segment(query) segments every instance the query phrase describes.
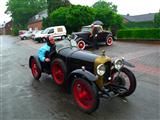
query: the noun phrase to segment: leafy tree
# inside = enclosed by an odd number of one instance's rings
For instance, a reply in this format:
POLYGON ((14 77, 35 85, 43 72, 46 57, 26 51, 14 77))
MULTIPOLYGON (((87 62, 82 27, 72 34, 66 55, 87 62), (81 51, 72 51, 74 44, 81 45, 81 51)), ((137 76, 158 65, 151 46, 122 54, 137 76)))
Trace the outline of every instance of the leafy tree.
POLYGON ((69 6, 71 3, 70 4, 69 0, 47 0, 48 7, 48 11, 49 15, 53 10, 55 10, 60 7, 69 6))
POLYGON ((40 11, 46 9, 47 5, 46 0, 9 0, 6 5, 7 7, 6 13, 11 15, 14 25, 14 27, 16 27, 20 29, 24 29, 27 28, 27 24, 29 19, 30 18, 36 14, 40 11))
POLYGON ((102 0, 100 0, 94 4, 93 7, 94 8, 107 8, 114 12, 117 12, 117 6, 112 4, 112 2, 106 2, 102 0))
POLYGON ((52 12, 50 17, 52 25, 65 25, 67 29, 67 30, 69 33, 75 31, 79 30, 81 26, 87 25, 92 23, 94 20, 94 9, 86 6, 74 5, 73 5, 69 7, 62 7, 52 12))
POLYGON ((159 12, 155 14, 154 19, 154 21, 155 27, 160 28, 160 10, 159 12))
POLYGON ((95 20, 100 20, 104 23, 104 27, 106 28, 110 28, 114 36, 116 35, 117 29, 121 28, 123 25, 123 20, 122 16, 117 14, 117 6, 112 4, 111 2, 106 2, 102 0, 100 0, 94 4, 93 7, 94 9, 95 7, 95 20))

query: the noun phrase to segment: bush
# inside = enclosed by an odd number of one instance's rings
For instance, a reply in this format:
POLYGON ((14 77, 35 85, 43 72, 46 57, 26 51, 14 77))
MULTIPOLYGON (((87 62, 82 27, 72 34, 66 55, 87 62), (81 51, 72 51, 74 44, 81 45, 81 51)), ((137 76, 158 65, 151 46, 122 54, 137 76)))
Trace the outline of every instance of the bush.
MULTIPOLYGON (((85 6, 75 5, 71 5, 73 6, 65 7, 61 7, 52 12, 49 16, 50 22, 49 21, 49 26, 64 25, 66 26, 68 34, 74 31, 78 31, 82 26, 91 24, 94 21, 99 20, 103 22, 104 24, 103 26, 106 28, 113 28, 116 32, 116 28, 117 29, 122 27, 123 20, 122 17, 108 8, 94 8, 85 6)), ((43 23, 45 24, 48 22, 44 20, 43 23)))
POLYGON ((142 29, 138 28, 136 29, 127 29, 119 30, 117 34, 117 38, 124 39, 160 39, 160 29, 158 28, 150 28, 142 29))
POLYGON ((77 31, 82 26, 87 25, 92 23, 94 19, 94 13, 93 8, 92 8, 85 6, 79 6, 81 5, 73 6, 75 5, 68 7, 61 7, 58 9, 54 11, 50 14, 51 25, 53 26, 58 25, 65 25, 67 29, 67 32, 70 33, 73 31, 77 31))
POLYGON ((12 31, 12 35, 17 36, 19 31, 19 29, 17 27, 13 26, 12 31))
POLYGON ((128 28, 154 28, 154 26, 155 26, 153 21, 147 21, 145 22, 130 22, 125 24, 125 27, 128 28))

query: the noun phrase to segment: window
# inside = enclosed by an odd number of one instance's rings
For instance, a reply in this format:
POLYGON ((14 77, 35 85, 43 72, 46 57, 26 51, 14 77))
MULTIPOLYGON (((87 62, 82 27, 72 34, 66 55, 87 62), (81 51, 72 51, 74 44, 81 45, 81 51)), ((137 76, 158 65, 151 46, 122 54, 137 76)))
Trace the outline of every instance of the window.
POLYGON ((53 33, 54 33, 54 29, 50 29, 48 33, 48 34, 53 33))
POLYGON ((57 32, 63 32, 63 29, 61 28, 57 28, 57 32))

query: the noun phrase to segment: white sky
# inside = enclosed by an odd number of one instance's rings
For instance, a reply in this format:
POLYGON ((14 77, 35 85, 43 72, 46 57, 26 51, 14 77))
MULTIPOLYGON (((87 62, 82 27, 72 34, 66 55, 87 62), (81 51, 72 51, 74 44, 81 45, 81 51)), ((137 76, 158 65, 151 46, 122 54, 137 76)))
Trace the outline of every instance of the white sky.
MULTIPOLYGON (((137 15, 141 14, 154 13, 159 11, 160 9, 160 0, 106 0, 104 1, 111 2, 116 5, 118 6, 118 12, 119 14, 123 14, 124 15, 129 13, 131 15, 137 15)), ((4 14, 5 9, 6 11, 6 7, 5 5, 8 0, 0 0, 0 26, 4 21, 8 22, 11 18, 7 15, 4 14)), ((91 6, 96 2, 99 0, 70 0, 71 3, 74 4, 86 5, 91 6)))

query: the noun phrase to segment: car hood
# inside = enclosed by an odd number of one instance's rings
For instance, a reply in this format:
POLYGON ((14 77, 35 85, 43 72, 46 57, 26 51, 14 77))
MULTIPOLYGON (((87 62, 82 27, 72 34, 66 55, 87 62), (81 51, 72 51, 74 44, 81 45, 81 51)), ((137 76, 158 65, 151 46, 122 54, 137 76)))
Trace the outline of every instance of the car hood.
POLYGON ((96 59, 98 56, 98 55, 92 53, 87 51, 81 50, 77 51, 76 51, 71 54, 70 59, 70 63, 72 67, 73 65, 72 70, 77 69, 79 69, 83 66, 85 66, 85 69, 91 72, 94 72, 94 63, 96 59))
POLYGON ((77 51, 73 53, 72 52, 71 58, 73 59, 77 59, 82 61, 86 61, 93 62, 95 61, 95 59, 99 56, 88 51, 82 50, 78 50, 80 51, 77 51))

